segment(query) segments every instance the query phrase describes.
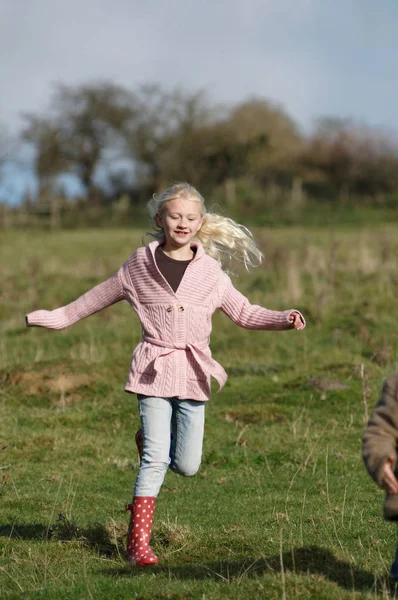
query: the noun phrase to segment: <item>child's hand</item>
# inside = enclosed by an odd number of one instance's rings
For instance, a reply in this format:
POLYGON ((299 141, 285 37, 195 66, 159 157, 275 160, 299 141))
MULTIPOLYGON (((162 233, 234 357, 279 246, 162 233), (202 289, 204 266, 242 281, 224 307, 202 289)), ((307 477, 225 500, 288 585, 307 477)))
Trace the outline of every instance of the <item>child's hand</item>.
POLYGON ((297 312, 293 312, 289 315, 288 319, 293 325, 296 330, 300 330, 304 328, 305 325, 300 314, 297 312))
POLYGON ((386 462, 383 467, 383 486, 386 490, 388 494, 394 494, 398 493, 398 482, 393 471, 392 466, 394 462, 395 457, 390 456, 386 462))

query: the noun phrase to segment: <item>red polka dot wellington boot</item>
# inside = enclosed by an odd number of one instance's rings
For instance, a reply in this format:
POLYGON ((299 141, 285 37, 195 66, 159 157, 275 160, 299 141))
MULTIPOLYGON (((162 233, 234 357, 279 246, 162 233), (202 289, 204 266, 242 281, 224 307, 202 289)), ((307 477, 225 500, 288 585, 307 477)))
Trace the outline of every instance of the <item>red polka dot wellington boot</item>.
POLYGON ((153 565, 158 564, 158 559, 149 544, 151 536, 156 501, 156 497, 137 496, 133 499, 133 503, 125 506, 126 510, 129 510, 131 514, 127 540, 127 558, 129 562, 134 563, 140 566, 153 565))

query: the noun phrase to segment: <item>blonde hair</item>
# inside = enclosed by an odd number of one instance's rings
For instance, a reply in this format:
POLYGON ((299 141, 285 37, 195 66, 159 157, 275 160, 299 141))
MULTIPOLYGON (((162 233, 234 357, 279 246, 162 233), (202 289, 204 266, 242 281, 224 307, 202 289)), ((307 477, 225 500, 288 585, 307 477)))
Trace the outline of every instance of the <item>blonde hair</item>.
POLYGON ((156 214, 163 212, 166 202, 175 199, 185 199, 200 203, 200 210, 203 217, 202 225, 195 238, 202 244, 206 253, 215 259, 225 268, 234 259, 244 264, 246 268, 258 266, 262 261, 263 256, 256 243, 251 232, 244 226, 229 218, 206 210, 204 198, 194 187, 187 183, 178 183, 167 189, 159 196, 155 194, 147 205, 153 224, 154 233, 149 234, 159 241, 165 240, 164 230, 156 224, 156 214))

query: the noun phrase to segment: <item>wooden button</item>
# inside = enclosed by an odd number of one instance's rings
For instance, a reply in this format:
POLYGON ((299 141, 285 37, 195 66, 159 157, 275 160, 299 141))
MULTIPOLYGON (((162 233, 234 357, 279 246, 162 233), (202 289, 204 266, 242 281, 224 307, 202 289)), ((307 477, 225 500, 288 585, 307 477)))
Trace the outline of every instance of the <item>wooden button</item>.
POLYGON ((172 305, 171 307, 170 305, 166 310, 168 311, 166 312, 171 312, 173 309, 172 305))
POLYGON ((178 308, 179 312, 183 312, 184 310, 184 308, 185 307, 181 306, 178 308))

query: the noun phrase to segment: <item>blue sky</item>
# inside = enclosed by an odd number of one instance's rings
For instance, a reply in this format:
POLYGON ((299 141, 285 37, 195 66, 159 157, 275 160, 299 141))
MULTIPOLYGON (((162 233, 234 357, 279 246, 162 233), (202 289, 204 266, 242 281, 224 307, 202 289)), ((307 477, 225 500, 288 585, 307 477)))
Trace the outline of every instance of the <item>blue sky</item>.
MULTIPOLYGON (((51 84, 55 82, 74 84, 90 80, 107 79, 131 88, 143 82, 159 82, 170 89, 178 85, 188 90, 206 89, 213 102, 235 103, 252 96, 261 96, 279 102, 303 129, 309 129, 318 116, 347 116, 398 132, 398 113, 396 99, 398 95, 398 0, 213 0, 213 2, 185 0, 71 0, 4 0, 0 6, 0 78, 2 90, 0 97, 0 123, 6 126, 10 134, 16 134, 21 127, 21 113, 44 111, 51 94, 51 84)), ((33 179, 28 166, 9 169, 0 196, 17 198, 23 188, 33 179)))

